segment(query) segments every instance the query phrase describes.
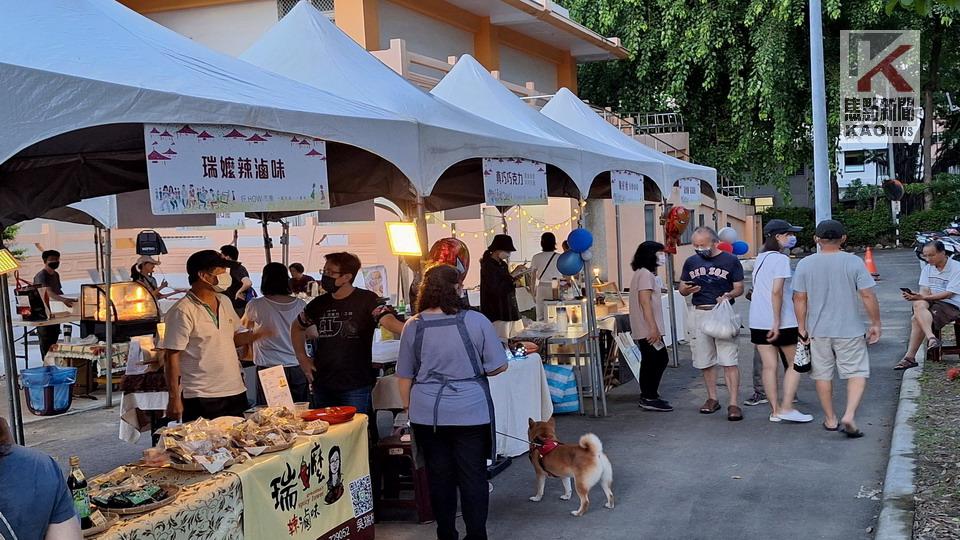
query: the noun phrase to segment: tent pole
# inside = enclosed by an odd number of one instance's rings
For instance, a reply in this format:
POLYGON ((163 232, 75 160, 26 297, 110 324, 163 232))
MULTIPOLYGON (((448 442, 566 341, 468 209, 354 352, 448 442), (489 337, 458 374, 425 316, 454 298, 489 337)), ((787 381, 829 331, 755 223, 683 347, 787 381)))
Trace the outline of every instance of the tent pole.
POLYGON ((281 221, 282 230, 281 245, 282 263, 283 261, 284 266, 289 266, 289 246, 290 236, 289 231, 290 229, 288 221, 281 221))
POLYGON ((112 232, 110 228, 103 229, 104 239, 103 249, 105 262, 107 268, 105 281, 108 301, 107 319, 105 323, 105 348, 107 377, 106 394, 106 400, 104 408, 112 408, 113 388, 112 367, 113 345, 114 313, 115 307, 112 298, 112 284, 113 278, 111 269, 112 261, 112 232))
MULTIPOLYGON (((674 255, 670 253, 666 253, 666 259, 668 302, 670 318, 671 348, 672 358, 671 367, 675 368, 679 367, 679 361, 678 334, 676 326, 676 306, 674 296, 674 255)), ((669 207, 668 201, 663 200, 663 211, 661 220, 665 220, 669 207)))
POLYGON ((268 227, 268 223, 265 214, 261 214, 261 222, 263 234, 263 243, 265 255, 265 261, 268 265, 272 261, 270 245, 270 241, 268 227))
POLYGON ((617 284, 618 290, 622 290, 623 285, 622 264, 622 243, 621 220, 620 206, 614 203, 615 215, 615 226, 616 248, 616 266, 617 284))
POLYGON ((595 312, 596 296, 593 284, 585 265, 583 272, 584 276, 584 286, 588 305, 586 311, 586 320, 588 332, 587 352, 590 357, 590 367, 592 386, 592 397, 594 408, 594 416, 607 416, 605 385, 603 378, 603 369, 599 352, 598 343, 599 337, 595 312), (598 397, 600 401, 598 406, 598 397))
POLYGON ((2 351, 5 372, 7 376, 7 386, 9 405, 9 412, 11 416, 13 433, 16 444, 24 445, 23 419, 17 384, 18 373, 14 345, 14 338, 11 311, 11 299, 9 293, 9 283, 7 274, 2 274, 0 278, 0 331, 0 343, 2 343, 2 351))
POLYGON ((426 257, 429 250, 429 240, 426 219, 425 205, 422 197, 418 195, 416 201, 416 223, 418 236, 420 240, 422 257, 426 257))

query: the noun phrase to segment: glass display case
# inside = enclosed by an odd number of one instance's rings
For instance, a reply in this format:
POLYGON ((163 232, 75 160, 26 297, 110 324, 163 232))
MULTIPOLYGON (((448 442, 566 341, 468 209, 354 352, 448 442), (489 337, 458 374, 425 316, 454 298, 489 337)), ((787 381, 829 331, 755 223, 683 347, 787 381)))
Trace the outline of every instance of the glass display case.
POLYGON ((137 282, 112 282, 108 301, 106 284, 87 284, 81 286, 81 338, 92 334, 105 341, 106 322, 111 319, 114 323, 113 338, 115 342, 127 341, 134 336, 154 334, 161 316, 156 300, 146 287, 137 282))

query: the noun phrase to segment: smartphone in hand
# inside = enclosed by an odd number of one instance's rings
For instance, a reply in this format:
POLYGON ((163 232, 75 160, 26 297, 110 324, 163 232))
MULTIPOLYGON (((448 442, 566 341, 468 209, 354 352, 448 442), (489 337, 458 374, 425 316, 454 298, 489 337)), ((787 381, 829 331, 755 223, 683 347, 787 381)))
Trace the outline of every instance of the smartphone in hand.
POLYGON ((907 294, 914 294, 912 290, 908 288, 900 288, 901 291, 907 294))

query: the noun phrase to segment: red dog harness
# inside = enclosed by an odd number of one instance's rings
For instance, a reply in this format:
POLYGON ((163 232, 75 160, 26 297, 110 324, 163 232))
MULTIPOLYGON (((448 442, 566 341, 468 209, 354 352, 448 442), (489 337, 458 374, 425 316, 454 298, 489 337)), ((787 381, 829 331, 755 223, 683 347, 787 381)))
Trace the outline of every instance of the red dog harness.
POLYGON ((544 463, 543 458, 562 444, 557 441, 552 439, 547 439, 540 442, 532 442, 531 457, 535 456, 540 467, 551 477, 557 478, 558 476, 548 470, 544 463))

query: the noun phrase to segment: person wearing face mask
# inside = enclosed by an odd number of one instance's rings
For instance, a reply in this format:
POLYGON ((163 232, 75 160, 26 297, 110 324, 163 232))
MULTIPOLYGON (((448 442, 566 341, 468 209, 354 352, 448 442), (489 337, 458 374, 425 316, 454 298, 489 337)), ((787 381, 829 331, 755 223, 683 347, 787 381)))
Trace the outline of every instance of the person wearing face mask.
POLYGON ((223 294, 231 286, 232 280, 228 271, 237 264, 213 250, 202 250, 188 257, 186 268, 191 290, 164 315, 166 329, 161 345, 166 352, 165 374, 169 390, 169 400, 166 414, 168 418, 191 421, 201 417, 211 419, 223 416, 242 416, 248 405, 246 390, 236 349, 269 336, 268 330, 247 331, 236 314, 230 299, 223 294))
POLYGON ((339 252, 326 255, 320 283, 326 293, 312 300, 292 323, 290 330, 294 351, 312 389, 313 407, 354 406, 360 413, 371 414, 372 408, 371 394, 376 378, 372 365, 372 350, 375 329, 380 325, 398 336, 404 327, 391 310, 380 305, 378 294, 352 286, 354 279, 361 269, 361 260, 353 253, 339 252), (313 359, 307 355, 305 345, 307 330, 316 326, 318 337, 313 359))
POLYGON ((737 257, 718 249, 719 238, 713 228, 699 227, 692 233, 692 242, 695 253, 686 260, 682 268, 679 292, 684 296, 692 296, 693 310, 691 314, 693 366, 702 372, 708 396, 698 412, 705 414, 711 414, 721 409, 717 396, 717 365, 722 366, 729 393, 728 420, 739 421, 743 419, 742 409, 738 406, 739 392, 738 344, 736 339, 718 339, 704 333, 701 327, 709 312, 724 299, 732 302, 743 293, 743 268, 737 257))
POLYGON ((749 323, 752 343, 756 346, 762 361, 762 385, 771 408, 770 421, 811 422, 813 417, 795 410, 792 403, 799 383, 800 375, 792 366, 798 340, 798 326, 792 298, 790 259, 781 252, 796 245, 796 233, 802 230, 781 219, 772 219, 764 226, 766 240, 762 252, 755 261, 752 277, 753 290, 749 313, 749 323), (785 370, 783 382, 784 392, 782 406, 778 400, 778 365, 781 361, 785 370))
POLYGON ((494 235, 493 240, 483 255, 480 262, 480 310, 493 324, 502 340, 512 338, 522 327, 516 295, 516 280, 526 269, 522 266, 511 273, 508 266, 508 261, 511 253, 516 251, 510 236, 505 234, 494 235))
POLYGON ((659 266, 665 265, 664 245, 654 241, 645 241, 638 246, 630 266, 634 271, 630 284, 629 300, 631 333, 640 349, 643 360, 640 367, 639 378, 641 393, 639 406, 646 410, 664 412, 672 411, 673 407, 659 395, 659 388, 663 373, 668 363, 668 352, 663 339, 665 332, 662 310, 660 287, 656 274, 659 266))
MULTIPOLYGON (((77 300, 63 296, 62 286, 60 276, 57 270, 60 265, 60 253, 55 250, 45 250, 41 256, 45 266, 34 278, 33 283, 46 288, 46 292, 50 299, 61 302, 71 308, 77 300)), ((36 331, 40 345, 41 357, 45 357, 51 346, 58 342, 61 331, 60 324, 37 327, 36 331)))

